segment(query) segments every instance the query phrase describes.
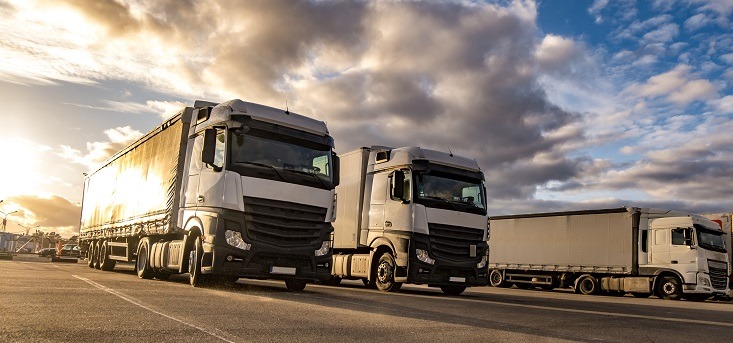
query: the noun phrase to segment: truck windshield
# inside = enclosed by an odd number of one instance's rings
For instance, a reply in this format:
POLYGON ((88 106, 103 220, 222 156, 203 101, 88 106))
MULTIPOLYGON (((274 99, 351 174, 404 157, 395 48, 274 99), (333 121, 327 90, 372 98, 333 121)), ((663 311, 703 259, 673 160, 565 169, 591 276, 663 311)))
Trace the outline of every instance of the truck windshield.
POLYGON ((416 172, 417 176, 415 182, 415 202, 423 204, 427 206, 480 214, 486 215, 485 196, 483 189, 483 185, 481 180, 471 179, 456 175, 452 175, 447 173, 433 171, 428 173, 416 172))
POLYGON ((259 134, 254 130, 247 134, 235 132, 232 136, 231 149, 231 168, 243 175, 257 177, 333 190, 332 175, 332 160, 331 147, 272 134, 259 134))
POLYGON ((695 225, 697 233, 698 246, 699 246, 705 249, 721 252, 726 252, 725 242, 722 232, 710 231, 699 225, 695 225))

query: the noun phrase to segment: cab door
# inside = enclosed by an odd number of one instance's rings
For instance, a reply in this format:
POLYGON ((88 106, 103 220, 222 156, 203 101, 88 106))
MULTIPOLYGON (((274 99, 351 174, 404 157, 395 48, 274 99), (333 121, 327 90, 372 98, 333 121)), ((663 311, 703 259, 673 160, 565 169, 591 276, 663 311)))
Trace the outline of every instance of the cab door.
POLYGON ((225 182, 224 177, 225 173, 223 172, 225 160, 226 130, 222 128, 216 128, 215 134, 214 157, 213 163, 202 163, 198 188, 197 195, 198 210, 204 207, 209 208, 219 208, 223 207, 224 198, 225 182))
POLYGON ((649 256, 651 264, 656 265, 667 265, 671 264, 670 251, 670 229, 654 229, 650 231, 652 237, 649 256))
POLYGON ((384 219, 385 231, 391 230, 411 232, 413 225, 412 220, 411 183, 410 170, 398 170, 390 173, 388 178, 389 184, 389 193, 385 201, 384 210, 384 219), (399 186, 402 190, 400 195, 395 195, 395 190, 399 186))

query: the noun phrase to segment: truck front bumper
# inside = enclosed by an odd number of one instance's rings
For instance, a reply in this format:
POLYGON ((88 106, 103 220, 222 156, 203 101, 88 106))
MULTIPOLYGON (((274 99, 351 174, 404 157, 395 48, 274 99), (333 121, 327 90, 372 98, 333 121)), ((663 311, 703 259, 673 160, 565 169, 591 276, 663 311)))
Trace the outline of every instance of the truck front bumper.
POLYGON ((202 268, 204 273, 233 276, 244 278, 269 279, 300 279, 312 281, 325 281, 330 279, 332 258, 331 253, 321 256, 315 256, 313 248, 281 250, 267 247, 251 246, 250 250, 245 251, 226 245, 211 246, 212 262, 210 268, 202 268))
POLYGON ((411 258, 409 262, 407 282, 415 284, 426 284, 430 286, 456 285, 463 286, 486 286, 488 283, 488 268, 486 267, 479 269, 474 262, 471 267, 464 264, 455 264, 441 263, 438 261, 433 265, 411 258))

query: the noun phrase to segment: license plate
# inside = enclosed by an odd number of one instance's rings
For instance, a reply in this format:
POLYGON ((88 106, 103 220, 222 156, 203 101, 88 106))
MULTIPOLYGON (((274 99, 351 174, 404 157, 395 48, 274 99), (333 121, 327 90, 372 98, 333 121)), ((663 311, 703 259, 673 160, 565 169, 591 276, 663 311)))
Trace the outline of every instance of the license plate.
POLYGON ((270 273, 273 274, 296 275, 296 268, 288 267, 280 267, 274 266, 270 268, 270 273))
POLYGON ((465 283, 466 279, 463 277, 450 277, 449 280, 450 282, 454 282, 465 283))

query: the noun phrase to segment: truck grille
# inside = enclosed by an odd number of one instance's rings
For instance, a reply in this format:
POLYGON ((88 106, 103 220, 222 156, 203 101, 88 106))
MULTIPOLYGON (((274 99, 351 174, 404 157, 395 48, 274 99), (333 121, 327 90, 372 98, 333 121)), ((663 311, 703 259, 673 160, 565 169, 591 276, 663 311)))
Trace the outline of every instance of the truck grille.
POLYGON ((472 261, 477 259, 470 256, 470 246, 478 244, 482 242, 484 232, 479 229, 441 224, 428 223, 429 233, 430 251, 435 257, 455 261, 472 261))
POLYGON ((723 262, 711 260, 708 260, 708 265, 709 273, 713 288, 720 290, 725 290, 727 283, 728 279, 727 264, 723 262))
POLYGON ((249 239, 284 247, 290 247, 316 245, 330 225, 325 220, 327 209, 313 206, 281 201, 250 197, 244 197, 244 201, 246 234, 249 239))

